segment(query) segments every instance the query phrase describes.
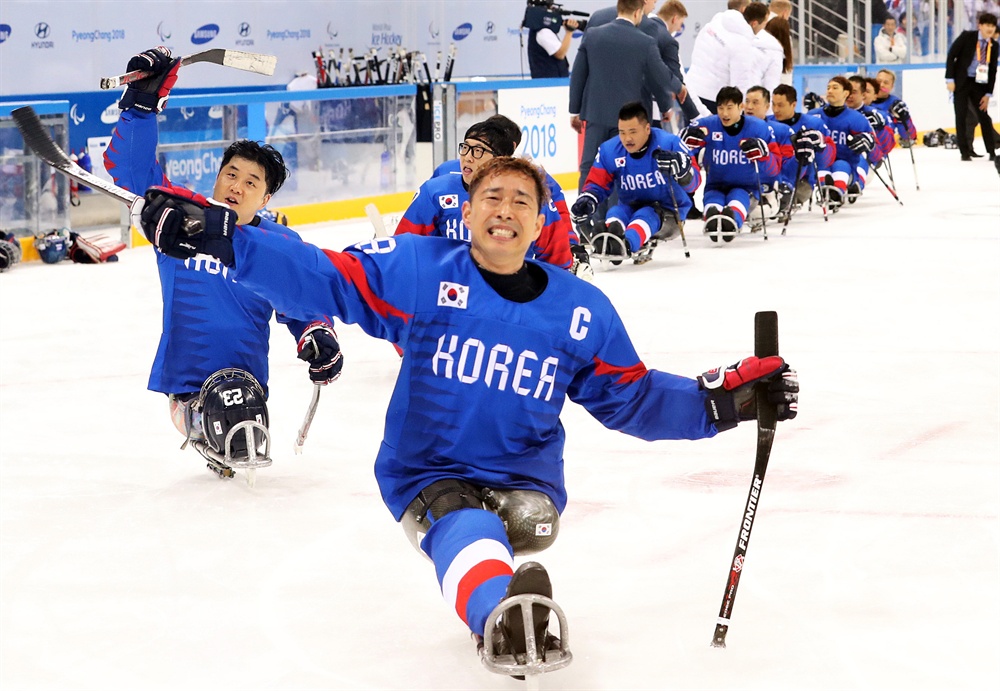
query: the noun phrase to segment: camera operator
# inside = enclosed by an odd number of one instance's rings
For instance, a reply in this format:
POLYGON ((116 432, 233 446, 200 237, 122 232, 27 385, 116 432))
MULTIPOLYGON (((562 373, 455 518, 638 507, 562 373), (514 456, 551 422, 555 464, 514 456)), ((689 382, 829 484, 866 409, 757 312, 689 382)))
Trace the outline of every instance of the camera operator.
POLYGON ((528 31, 528 57, 531 79, 569 77, 569 64, 566 58, 574 32, 579 27, 576 19, 565 19, 563 23, 564 33, 561 39, 549 28, 528 31))
POLYGON ((583 31, 586 26, 586 20, 567 18, 568 14, 587 16, 586 13, 563 10, 561 6, 554 4, 552 0, 529 0, 522 26, 529 29, 527 51, 531 78, 564 78, 569 76, 569 64, 566 58, 574 32, 578 30, 583 31), (558 36, 560 30, 564 31, 562 38, 558 36))

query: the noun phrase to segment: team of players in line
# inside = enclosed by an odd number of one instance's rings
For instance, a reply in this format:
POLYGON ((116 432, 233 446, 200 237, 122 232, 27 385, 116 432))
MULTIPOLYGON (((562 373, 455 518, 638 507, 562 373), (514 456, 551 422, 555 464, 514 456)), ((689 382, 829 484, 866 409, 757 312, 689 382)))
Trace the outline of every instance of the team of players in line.
MULTIPOLYGON (((226 150, 211 201, 171 184, 156 160, 157 117, 176 79, 179 60, 158 48, 136 55, 126 68, 150 71, 152 76, 129 85, 120 103, 122 113, 104 161, 117 184, 146 193, 134 220, 155 246, 164 305, 163 331, 148 388, 167 394, 175 424, 222 476, 231 457, 251 455, 266 443, 268 323, 275 311, 297 340, 299 357, 309 362, 311 380, 322 385, 338 377, 343 361, 331 322, 337 317, 397 346, 403 355, 374 472, 386 505, 434 566, 443 595, 490 654, 510 655, 525 672, 528 636, 521 616, 502 616, 496 629, 485 627, 490 617, 520 596, 552 597, 546 569, 532 561, 513 569, 513 557, 545 549, 556 537, 567 498, 562 469, 565 433, 558 417, 567 397, 582 405, 603 425, 647 440, 708 438, 757 416, 757 387, 762 386, 780 421, 797 415, 798 377, 780 357, 750 357, 692 379, 645 368, 613 306, 599 289, 573 277, 572 229, 556 232, 563 219, 547 188, 553 186, 533 164, 510 156, 517 144, 509 123, 496 118, 473 127, 462 145, 458 173, 442 171, 440 183, 425 183, 396 235, 334 252, 311 246, 291 230, 258 215, 287 175, 279 154, 268 146, 240 140, 226 150), (431 214, 424 223, 420 206, 429 199, 431 214), (417 239, 414 234, 436 234, 445 238, 417 239), (231 433, 249 423, 247 435, 231 433), (524 261, 530 253, 544 261, 524 261)), ((625 191, 659 183, 665 172, 683 189, 691 189, 700 173, 684 145, 673 135, 637 128, 623 137, 642 159, 655 135, 656 165, 620 187, 625 191)), ((531 607, 533 634, 541 660, 564 665, 569 654, 547 630, 551 599, 531 607)))
MULTIPOLYGON (((807 94, 808 112, 796 112, 798 97, 794 87, 779 84, 772 94, 758 85, 744 95, 735 87, 724 87, 716 96, 717 114, 696 120, 678 135, 651 126, 645 108, 638 102, 626 104, 619 113, 619 136, 604 142, 571 210, 566 208, 565 197, 557 182, 547 175, 552 200, 545 211, 546 224, 533 256, 587 277, 591 274, 585 243, 598 257, 619 260, 630 257, 637 263, 648 261, 657 242, 676 237, 692 205, 691 196, 704 182, 705 231, 713 241, 731 241, 750 217, 753 230, 758 230, 765 216, 782 222, 815 195, 832 211, 860 197, 873 169, 880 167, 899 139, 904 146, 910 146, 917 135, 907 105, 891 93, 895 77, 885 69, 875 77, 832 77, 827 86, 825 102, 815 94, 807 94), (600 204, 615 194, 618 201, 608 210, 605 222, 596 227, 593 221, 600 204)), ((457 161, 446 163, 421 187, 395 232, 469 239, 460 217, 468 183, 479 167, 494 156, 511 156, 519 141, 519 127, 503 116, 495 116, 468 129, 457 161)))

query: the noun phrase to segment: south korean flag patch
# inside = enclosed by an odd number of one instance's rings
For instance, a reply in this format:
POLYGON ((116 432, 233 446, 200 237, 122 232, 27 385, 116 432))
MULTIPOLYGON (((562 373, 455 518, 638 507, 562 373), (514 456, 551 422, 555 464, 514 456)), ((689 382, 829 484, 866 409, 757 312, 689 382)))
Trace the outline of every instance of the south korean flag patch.
POLYGON ((618 168, 624 168, 626 164, 626 159, 625 157, 621 157, 619 158, 615 158, 615 166, 618 168))
POLYGON ((442 209, 458 208, 459 202, 457 194, 439 195, 439 204, 442 209))
POLYGON ((712 136, 713 141, 723 141, 723 133, 721 132, 714 132, 713 131, 712 136))
POLYGON ((461 309, 467 309, 469 287, 460 284, 442 281, 439 288, 438 305, 443 306, 461 309))

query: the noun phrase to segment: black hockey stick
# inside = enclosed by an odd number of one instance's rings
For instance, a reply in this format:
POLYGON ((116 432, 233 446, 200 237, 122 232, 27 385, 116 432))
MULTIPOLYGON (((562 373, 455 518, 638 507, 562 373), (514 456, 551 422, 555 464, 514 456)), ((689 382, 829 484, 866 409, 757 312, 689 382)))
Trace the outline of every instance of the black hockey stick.
POLYGON ((764 206, 764 196, 759 170, 758 162, 755 160, 753 161, 759 197, 759 206, 761 213, 763 236, 765 242, 768 238, 767 234, 766 215, 763 208, 764 206))
POLYGON ((673 204, 673 215, 676 223, 677 223, 682 242, 684 253, 686 258, 690 259, 690 255, 684 231, 684 224, 679 217, 679 209, 673 188, 673 184, 669 182, 668 186, 673 204))
MULTIPOLYGON (((824 183, 820 178, 818 167, 818 163, 814 159, 813 164, 813 170, 816 180, 816 185, 819 190, 820 204, 823 215, 824 222, 828 222, 829 218, 827 211, 827 197, 824 183)), ((810 204, 812 200, 810 197, 810 204)))
POLYGON ((111 183, 84 169, 76 163, 56 144, 32 107, 26 106, 13 110, 11 115, 22 136, 26 145, 43 161, 64 175, 99 191, 125 204, 131 208, 139 201, 140 205, 143 198, 111 183))
MULTIPOLYGON (((777 408, 767 400, 766 385, 757 385, 755 393, 757 410, 757 442, 754 474, 744 511, 739 534, 712 642, 713 647, 724 647, 740 578, 754 521, 757 515, 759 499, 768 463, 777 421, 777 408)), ((777 313, 772 311, 755 313, 755 355, 760 358, 779 354, 777 313)))
POLYGON ((917 176, 917 168, 913 148, 914 150, 915 141, 904 137, 904 141, 908 143, 908 146, 904 147, 909 149, 912 166, 913 166, 914 178, 916 189, 918 191, 920 190, 918 177, 917 176))
MULTIPOLYGON (((197 62, 208 62, 245 71, 252 72, 269 76, 274 74, 277 60, 277 56, 232 50, 220 49, 211 49, 180 58, 181 65, 185 66, 197 62)), ((103 90, 115 88, 150 76, 151 73, 141 70, 135 70, 118 76, 101 78, 99 87, 103 90)))
POLYGON ((903 205, 903 203, 899 198, 893 187, 889 185, 879 172, 877 167, 873 166, 870 159, 866 155, 866 159, 869 163, 869 167, 876 175, 886 188, 896 201, 901 205, 903 205))
POLYGON ((802 172, 803 165, 801 160, 797 160, 797 167, 794 179, 792 193, 789 199, 788 207, 785 211, 785 217, 780 235, 786 235, 786 231, 789 224, 792 213, 792 209, 794 205, 795 197, 799 179, 802 172))

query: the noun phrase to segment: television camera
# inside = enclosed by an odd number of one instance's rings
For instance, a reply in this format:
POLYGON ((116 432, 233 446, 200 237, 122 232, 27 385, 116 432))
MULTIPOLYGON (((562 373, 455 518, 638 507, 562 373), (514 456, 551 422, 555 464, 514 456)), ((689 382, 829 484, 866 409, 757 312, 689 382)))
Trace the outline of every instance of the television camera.
MULTIPOLYGON (((554 0, 527 0, 527 5, 521 27, 534 31, 548 28, 554 32, 558 31, 567 17, 590 17, 589 13, 564 9, 561 5, 555 4, 554 0)), ((586 27, 586 19, 579 19, 577 31, 584 31, 586 27)))

